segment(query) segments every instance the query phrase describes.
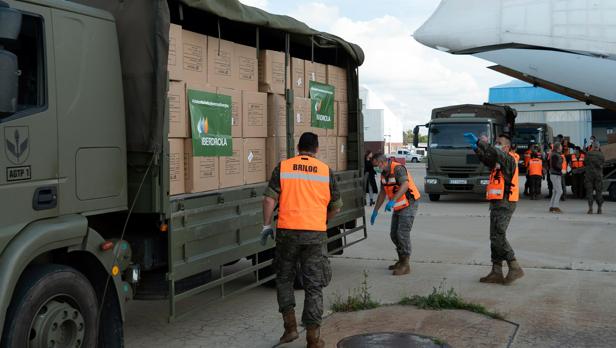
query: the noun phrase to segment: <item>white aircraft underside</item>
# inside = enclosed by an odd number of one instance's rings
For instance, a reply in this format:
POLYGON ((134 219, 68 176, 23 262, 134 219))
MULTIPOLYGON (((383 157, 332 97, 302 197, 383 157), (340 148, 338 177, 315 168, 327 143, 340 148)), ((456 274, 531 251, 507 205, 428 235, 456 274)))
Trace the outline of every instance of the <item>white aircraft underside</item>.
POLYGON ((591 0, 443 0, 432 17, 413 34, 416 40, 427 46, 454 54, 470 54, 497 64, 492 69, 528 82, 580 100, 616 111, 616 1, 591 0))

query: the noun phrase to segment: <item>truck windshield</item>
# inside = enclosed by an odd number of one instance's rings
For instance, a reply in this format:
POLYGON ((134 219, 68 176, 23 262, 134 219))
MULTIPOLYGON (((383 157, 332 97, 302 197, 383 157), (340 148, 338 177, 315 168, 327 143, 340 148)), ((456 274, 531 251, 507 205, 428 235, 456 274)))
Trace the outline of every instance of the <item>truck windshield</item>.
POLYGON ((515 128, 515 134, 513 139, 513 143, 519 146, 526 146, 532 144, 540 144, 543 137, 543 130, 540 128, 515 128))
POLYGON ((439 123, 430 125, 429 138, 429 149, 455 149, 470 148, 464 137, 464 133, 470 132, 473 133, 479 137, 485 134, 492 143, 492 138, 490 134, 490 125, 487 123, 439 123))

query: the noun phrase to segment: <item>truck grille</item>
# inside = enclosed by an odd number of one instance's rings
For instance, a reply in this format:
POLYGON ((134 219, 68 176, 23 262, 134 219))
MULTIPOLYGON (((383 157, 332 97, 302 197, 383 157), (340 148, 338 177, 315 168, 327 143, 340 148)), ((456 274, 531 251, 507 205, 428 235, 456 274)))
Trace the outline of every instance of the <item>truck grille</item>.
POLYGON ((441 170, 446 173, 448 172, 469 173, 475 172, 477 169, 476 167, 456 166, 441 166, 441 170))
POLYGON ((444 184, 444 186, 446 190, 457 191, 472 191, 473 189, 474 185, 470 184, 462 185, 448 184, 444 184))

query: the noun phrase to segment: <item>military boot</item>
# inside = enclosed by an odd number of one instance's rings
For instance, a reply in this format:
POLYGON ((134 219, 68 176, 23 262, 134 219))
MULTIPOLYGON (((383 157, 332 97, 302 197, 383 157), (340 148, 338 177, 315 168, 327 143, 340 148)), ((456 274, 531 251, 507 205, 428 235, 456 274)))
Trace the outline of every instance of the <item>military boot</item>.
POLYGON ((401 256, 399 266, 393 270, 393 275, 398 276, 405 275, 410 273, 410 264, 409 259, 410 261, 410 256, 401 256))
POLYGON ((511 260, 513 261, 507 261, 509 270, 506 277, 504 281, 504 284, 508 285, 512 283, 517 279, 521 278, 524 276, 524 272, 517 261, 515 260, 511 260))
POLYGON ((324 341, 320 339, 320 326, 316 325, 310 325, 306 327, 306 332, 307 348, 323 348, 325 347, 325 343, 324 341))
POLYGON ((598 205, 597 215, 598 214, 602 214, 602 205, 598 205))
POLYGON ((285 343, 291 342, 300 337, 297 330, 297 324, 295 314, 296 313, 292 310, 283 314, 284 328, 285 330, 283 334, 280 339, 280 344, 285 343))
POLYGON ((502 284, 504 283, 504 279, 502 269, 502 262, 497 262, 499 263, 493 263, 492 269, 491 271, 487 276, 480 278, 480 282, 485 283, 491 283, 502 284))
POLYGON ((397 261, 393 264, 389 266, 388 265, 388 270, 393 270, 397 268, 398 267, 399 267, 401 257, 399 253, 398 254, 398 261, 397 261))

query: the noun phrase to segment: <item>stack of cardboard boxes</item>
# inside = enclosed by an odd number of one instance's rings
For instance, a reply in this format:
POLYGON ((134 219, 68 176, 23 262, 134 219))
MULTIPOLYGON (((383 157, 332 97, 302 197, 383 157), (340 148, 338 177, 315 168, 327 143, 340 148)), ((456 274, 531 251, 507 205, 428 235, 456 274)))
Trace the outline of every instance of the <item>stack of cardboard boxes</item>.
MULTIPOLYGON (((288 88, 293 91, 293 107, 292 116, 294 123, 294 144, 297 145, 300 135, 305 132, 313 132, 319 136, 320 150, 316 157, 328 164, 334 171, 347 170, 346 144, 348 133, 347 80, 346 71, 341 68, 303 60, 298 58, 291 58, 288 74, 288 88), (311 101, 309 97, 309 84, 310 80, 335 86, 335 106, 334 129, 327 129, 312 127, 311 122, 311 101)), ((287 119, 284 78, 277 79, 274 77, 284 73, 284 65, 285 55, 281 52, 265 51, 260 56, 260 91, 268 93, 268 138, 267 142, 268 164, 267 168, 268 176, 279 161, 287 158, 287 119)))
POLYGON ((168 67, 169 75, 169 89, 170 117, 169 130, 171 195, 203 192, 248 184, 255 184, 266 181, 266 163, 265 159, 267 128, 267 95, 259 92, 258 58, 256 48, 242 45, 184 30, 180 26, 172 24, 170 30, 170 43, 168 67), (190 116, 185 92, 189 89, 197 90, 230 96, 232 104, 232 134, 233 155, 228 157, 193 157, 190 124, 190 116))
POLYGON ((608 134, 608 144, 601 147, 601 151, 603 152, 606 161, 616 161, 616 134, 608 134))

